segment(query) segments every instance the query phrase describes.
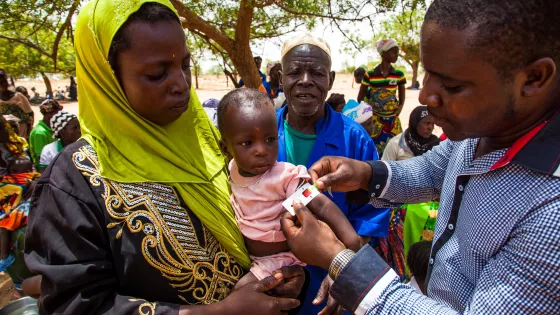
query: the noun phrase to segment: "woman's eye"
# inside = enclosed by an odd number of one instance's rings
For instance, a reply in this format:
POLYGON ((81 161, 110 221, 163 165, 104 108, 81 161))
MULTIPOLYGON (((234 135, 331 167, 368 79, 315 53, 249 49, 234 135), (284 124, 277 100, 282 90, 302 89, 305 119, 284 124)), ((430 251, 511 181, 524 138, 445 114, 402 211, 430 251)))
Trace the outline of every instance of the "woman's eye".
POLYGON ((189 64, 185 64, 182 66, 182 70, 184 71, 188 71, 191 67, 191 65, 189 64))
POLYGON ((166 74, 166 72, 162 72, 164 73, 153 75, 147 75, 147 76, 150 81, 158 81, 164 78, 166 74))

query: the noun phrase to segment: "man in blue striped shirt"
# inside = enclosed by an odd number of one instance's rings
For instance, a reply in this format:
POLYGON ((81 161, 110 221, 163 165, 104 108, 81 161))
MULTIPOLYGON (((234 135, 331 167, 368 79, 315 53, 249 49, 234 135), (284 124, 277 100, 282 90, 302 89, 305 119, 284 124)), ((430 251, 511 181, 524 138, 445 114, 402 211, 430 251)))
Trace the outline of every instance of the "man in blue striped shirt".
POLYGON ((427 296, 399 282, 397 276, 368 245, 356 253, 345 249, 326 225, 317 221, 305 207, 299 211, 297 220, 287 215, 283 219, 283 229, 293 253, 303 261, 326 268, 334 280, 331 295, 348 310, 360 314, 560 314, 560 23, 555 22, 560 14, 560 1, 534 0, 435 0, 428 10, 422 30, 421 43, 422 59, 426 73, 420 99, 450 139, 421 157, 399 162, 361 162, 339 157, 325 157, 309 168, 318 188, 330 187, 339 191, 353 191, 351 198, 359 200, 366 191, 376 207, 427 201, 440 196, 441 200, 426 282, 427 296))

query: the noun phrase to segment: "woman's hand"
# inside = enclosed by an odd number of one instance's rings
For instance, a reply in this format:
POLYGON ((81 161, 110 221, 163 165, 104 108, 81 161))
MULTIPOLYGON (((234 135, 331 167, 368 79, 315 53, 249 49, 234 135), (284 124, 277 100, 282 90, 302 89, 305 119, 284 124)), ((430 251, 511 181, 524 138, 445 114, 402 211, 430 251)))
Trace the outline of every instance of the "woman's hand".
POLYGON ((330 296, 330 289, 334 281, 327 275, 324 279, 316 296, 312 303, 316 305, 322 304, 325 299, 328 295, 327 305, 323 309, 318 315, 343 315, 344 310, 332 296, 330 296))
POLYGON ((273 297, 266 294, 267 291, 271 291, 277 287, 284 280, 281 273, 276 273, 275 276, 271 276, 256 282, 247 285, 239 289, 235 290, 221 302, 216 304, 217 314, 246 315, 276 314, 280 315, 284 311, 288 311, 299 306, 300 302, 296 299, 288 298, 273 297))
POLYGON ((303 266, 286 266, 278 270, 273 272, 273 276, 277 277, 281 276, 283 280, 273 289, 269 291, 270 294, 277 297, 293 298, 297 298, 300 294, 302 289, 305 282, 305 274, 303 266))
POLYGON ((323 157, 309 168, 309 174, 311 175, 313 183, 321 190, 324 190, 329 187, 336 191, 343 192, 347 192, 357 190, 361 188, 367 191, 372 175, 372 168, 368 163, 342 157, 323 157))
POLYGON ((297 217, 292 217, 290 213, 286 212, 281 220, 282 230, 294 255, 303 262, 320 267, 327 270, 336 255, 346 248, 344 244, 338 240, 331 228, 325 223, 317 220, 309 210, 299 201, 293 206, 297 217))

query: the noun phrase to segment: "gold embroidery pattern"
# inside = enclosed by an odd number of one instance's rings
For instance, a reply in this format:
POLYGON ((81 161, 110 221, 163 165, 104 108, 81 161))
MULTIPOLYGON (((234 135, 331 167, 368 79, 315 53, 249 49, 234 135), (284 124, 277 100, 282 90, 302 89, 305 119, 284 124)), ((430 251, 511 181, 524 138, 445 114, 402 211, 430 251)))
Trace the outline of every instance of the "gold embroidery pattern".
POLYGON ((117 229, 116 238, 126 237, 126 233, 144 233, 141 248, 142 254, 147 262, 169 280, 169 284, 178 291, 178 297, 187 304, 210 304, 220 301, 228 295, 237 281, 244 275, 244 271, 235 260, 222 247, 210 231, 203 226, 200 242, 188 212, 181 205, 180 199, 172 187, 155 183, 120 183, 102 178, 99 174, 99 165, 96 154, 91 146, 85 145, 72 155, 74 164, 89 181, 92 186, 103 188, 103 198, 107 212, 114 221, 107 225, 108 230, 117 229))
POLYGON ((129 299, 129 301, 134 302, 145 302, 141 304, 140 304, 138 308, 138 313, 141 315, 155 315, 156 313, 156 303, 151 303, 144 300, 138 299, 129 299))

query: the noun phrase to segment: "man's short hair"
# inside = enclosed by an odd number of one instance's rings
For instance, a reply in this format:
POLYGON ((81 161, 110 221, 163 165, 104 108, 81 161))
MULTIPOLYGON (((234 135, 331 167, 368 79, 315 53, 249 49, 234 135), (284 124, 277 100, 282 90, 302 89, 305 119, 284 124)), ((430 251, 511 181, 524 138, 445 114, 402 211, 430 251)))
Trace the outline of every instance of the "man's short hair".
POLYGON ((469 39, 469 45, 475 54, 494 66, 502 76, 509 77, 513 71, 524 67, 539 58, 550 57, 560 66, 560 24, 558 20, 560 16, 560 1, 556 0, 445 0, 435 0, 429 8, 424 20, 434 22, 441 27, 462 31, 470 28, 474 31, 469 39))

